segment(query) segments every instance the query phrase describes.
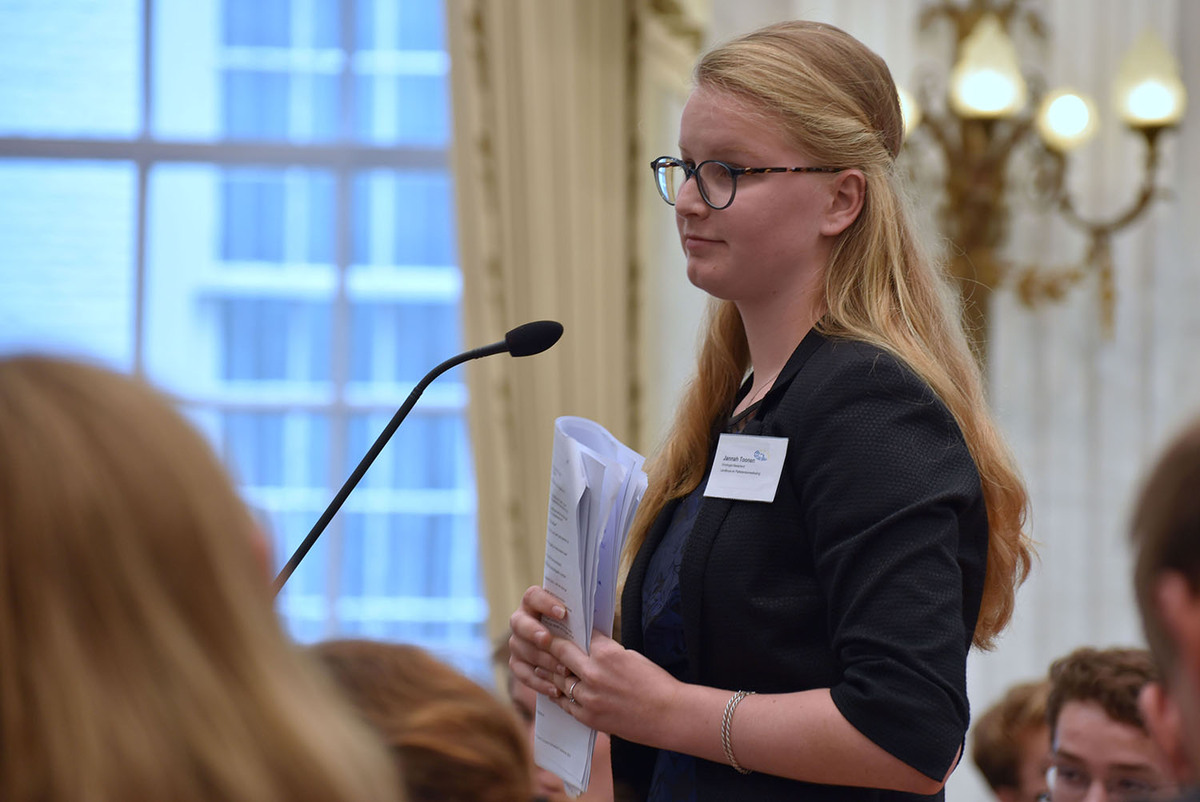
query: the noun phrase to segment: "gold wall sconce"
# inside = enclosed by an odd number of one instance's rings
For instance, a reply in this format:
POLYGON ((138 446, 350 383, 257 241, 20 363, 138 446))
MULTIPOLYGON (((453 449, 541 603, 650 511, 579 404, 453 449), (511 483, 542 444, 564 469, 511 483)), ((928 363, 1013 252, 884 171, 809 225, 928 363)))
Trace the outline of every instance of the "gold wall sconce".
POLYGON ((1067 190, 1068 154, 1095 133, 1098 116, 1093 100, 1067 87, 1044 92, 1037 74, 1026 80, 1011 35, 1020 24, 1033 36, 1045 40, 1045 25, 1038 13, 1023 7, 1024 0, 970 0, 966 4, 940 0, 925 7, 919 24, 924 31, 941 18, 951 21, 955 35, 954 64, 944 85, 945 103, 933 104, 934 88, 924 85, 916 98, 900 89, 910 147, 923 138, 933 142, 945 165, 939 221, 953 244, 950 267, 961 284, 964 318, 980 360, 986 360, 988 313, 992 291, 1010 285, 1028 307, 1062 298, 1070 288, 1095 273, 1098 289, 1101 327, 1107 335, 1112 332, 1115 296, 1111 236, 1140 218, 1159 192, 1156 176, 1160 155, 1160 134, 1177 125, 1185 112, 1186 96, 1176 61, 1159 38, 1147 30, 1124 57, 1116 74, 1113 95, 1121 121, 1145 140, 1141 190, 1128 206, 1108 219, 1089 219, 1080 213, 1067 190), (1011 158, 1019 148, 1029 152, 1037 195, 1087 238, 1086 253, 1077 265, 1056 268, 1012 265, 1003 255, 1010 219, 1008 204, 1011 158))

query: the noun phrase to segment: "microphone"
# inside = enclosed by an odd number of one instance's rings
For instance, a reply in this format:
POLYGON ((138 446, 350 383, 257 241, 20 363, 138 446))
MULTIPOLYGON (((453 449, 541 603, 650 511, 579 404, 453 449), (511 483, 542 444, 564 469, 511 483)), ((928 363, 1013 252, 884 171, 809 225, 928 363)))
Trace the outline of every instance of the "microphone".
POLYGON ((561 322, 542 320, 527 323, 510 330, 501 341, 461 353, 437 365, 420 380, 369 449, 300 545, 274 580, 274 593, 278 593, 378 455, 415 404, 426 387, 441 374, 453 367, 467 361, 506 352, 515 357, 535 355, 552 347, 560 338, 563 332, 561 322))

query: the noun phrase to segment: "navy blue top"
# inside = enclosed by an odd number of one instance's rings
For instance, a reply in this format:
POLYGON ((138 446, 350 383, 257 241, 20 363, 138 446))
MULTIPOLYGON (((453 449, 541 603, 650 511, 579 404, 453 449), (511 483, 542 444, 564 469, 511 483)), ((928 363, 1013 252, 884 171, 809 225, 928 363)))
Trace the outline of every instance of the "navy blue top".
MULTIPOLYGON (((644 655, 682 681, 686 681, 688 662, 684 633, 679 580, 682 557, 706 488, 708 476, 707 472, 699 484, 675 509, 669 526, 650 560, 643 588, 643 607, 642 622, 644 655)), ((647 802, 693 802, 697 799, 695 770, 696 760, 693 756, 666 750, 658 750, 647 802)), ((757 404, 730 421, 728 431, 737 431, 751 418, 757 404)))
MULTIPOLYGON (((668 529, 650 561, 643 590, 643 609, 644 655, 682 681, 686 675, 688 662, 685 643, 680 597, 679 571, 684 548, 693 526, 706 483, 706 479, 677 506, 668 529)), ((692 802, 696 801, 695 780, 695 757, 666 750, 658 750, 648 798, 649 802, 692 802)))

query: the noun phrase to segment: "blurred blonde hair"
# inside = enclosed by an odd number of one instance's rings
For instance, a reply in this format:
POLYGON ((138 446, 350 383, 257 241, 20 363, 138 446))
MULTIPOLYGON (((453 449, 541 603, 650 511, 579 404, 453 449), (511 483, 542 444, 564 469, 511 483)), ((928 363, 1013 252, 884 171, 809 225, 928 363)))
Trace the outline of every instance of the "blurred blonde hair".
MULTIPOLYGON (((826 24, 794 20, 762 28, 716 48, 702 57, 694 73, 697 85, 728 92, 758 108, 817 163, 858 168, 866 175, 867 192, 861 214, 837 239, 825 273, 824 300, 827 311, 816 327, 827 336, 869 342, 895 355, 930 385, 956 418, 981 477, 989 524, 989 547, 985 587, 973 643, 988 649, 1012 617, 1015 592, 1031 568, 1031 544, 1023 530, 1028 502, 1023 482, 990 414, 978 365, 970 352, 946 273, 920 241, 895 163, 903 138, 903 124, 895 85, 884 61, 844 31, 826 24)), ((696 373, 686 391, 665 444, 649 463, 650 484, 629 538, 625 565, 629 564, 658 513, 669 500, 689 494, 703 477, 716 422, 731 412, 736 393, 751 363, 739 311, 732 302, 711 300, 696 373)))
POLYGON ((256 526, 206 442, 160 395, 144 384, 104 369, 52 358, 29 356, 0 359, 0 770, 0 797, 8 802, 122 802, 159 799, 180 802, 377 802, 404 798, 385 749, 342 700, 309 658, 287 640, 274 614, 268 578, 252 544, 256 526))
POLYGON ((409 802, 528 802, 532 796, 532 760, 524 733, 510 708, 468 677, 416 646, 365 640, 335 640, 317 644, 313 650, 331 672, 335 680, 390 748, 405 778, 409 802))

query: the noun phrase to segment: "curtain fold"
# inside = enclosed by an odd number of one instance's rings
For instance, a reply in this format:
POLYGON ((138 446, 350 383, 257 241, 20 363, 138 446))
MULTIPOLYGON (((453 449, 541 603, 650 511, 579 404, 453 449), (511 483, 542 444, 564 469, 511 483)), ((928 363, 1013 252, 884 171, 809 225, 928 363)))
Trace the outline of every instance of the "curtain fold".
POLYGON ((564 0, 446 0, 455 140, 453 148, 466 342, 484 343, 529 320, 554 319, 564 323, 563 340, 548 352, 514 362, 503 356, 473 363, 468 367, 469 417, 477 486, 480 561, 489 605, 489 633, 501 635, 524 589, 542 578, 553 420, 562 414, 594 418, 622 440, 641 451, 637 400, 638 337, 637 181, 649 181, 634 164, 637 148, 638 21, 648 16, 679 15, 672 2, 564 0))

